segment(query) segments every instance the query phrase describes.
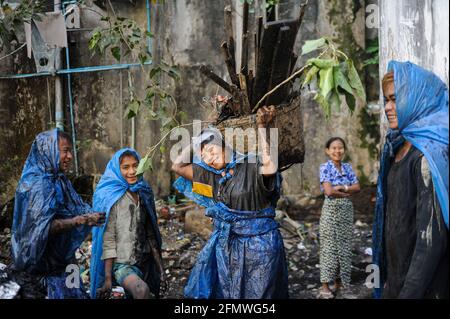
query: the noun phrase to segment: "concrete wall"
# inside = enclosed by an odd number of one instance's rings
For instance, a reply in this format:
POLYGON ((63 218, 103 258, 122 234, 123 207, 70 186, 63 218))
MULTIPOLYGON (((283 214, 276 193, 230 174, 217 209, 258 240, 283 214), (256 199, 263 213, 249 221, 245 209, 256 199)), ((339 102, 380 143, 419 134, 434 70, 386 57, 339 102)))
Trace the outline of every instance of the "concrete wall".
MULTIPOLYGON (((363 147, 359 132, 365 130, 360 118, 360 114, 365 106, 360 101, 355 112, 352 116, 346 106, 342 104, 340 112, 334 112, 330 120, 326 120, 321 109, 312 99, 313 95, 304 90, 303 110, 304 132, 306 144, 305 164, 296 165, 284 173, 284 194, 289 195, 299 194, 301 196, 310 194, 314 196, 320 193, 318 177, 319 165, 327 160, 324 150, 326 141, 333 136, 340 136, 346 140, 348 147, 347 156, 358 176, 364 181, 370 180, 374 173, 374 167, 375 159, 370 157, 367 149, 363 147)), ((340 48, 352 58, 360 68, 365 44, 365 1, 357 1, 345 0, 343 1, 311 1, 305 16, 305 20, 300 30, 300 34, 297 40, 297 49, 299 53, 304 40, 317 38, 330 35, 335 37, 340 48)), ((370 139, 366 139, 368 143, 374 143, 370 139)), ((364 81, 364 72, 360 73, 364 81)))
MULTIPOLYGON (((380 14, 380 28, 379 32, 380 46, 380 78, 386 73, 388 62, 393 59, 401 61, 410 61, 432 71, 438 75, 448 86, 449 82, 449 0, 399 0, 397 1, 379 0, 380 14)), ((383 133, 386 131, 387 121, 383 113, 381 116, 381 129, 383 133)))
MULTIPOLYGON (((202 98, 224 93, 212 82, 200 74, 199 65, 205 63, 212 65, 215 71, 223 77, 227 74, 220 50, 220 44, 224 40, 223 25, 223 6, 230 4, 236 9, 241 2, 237 0, 225 0, 209 1, 207 7, 202 0, 169 0, 162 4, 152 5, 152 32, 156 35, 153 41, 155 61, 164 60, 179 67, 182 78, 172 91, 180 108, 188 113, 187 121, 208 119, 210 111, 200 107, 202 98)), ((130 135, 131 129, 130 121, 123 119, 123 112, 129 93, 127 86, 128 72, 124 70, 81 74, 73 76, 73 89, 77 138, 80 142, 79 160, 81 173, 101 174, 114 151, 131 143, 130 135)), ((47 98, 47 78, 0 81, 0 112, 8 115, 8 120, 2 122, 0 153, 3 158, 17 157, 14 171, 2 170, 2 181, 8 181, 9 186, 0 188, 1 202, 12 195, 31 142, 38 132, 48 128, 47 123, 51 120, 52 97, 47 98)), ((367 149, 362 147, 357 133, 363 127, 358 115, 364 106, 359 104, 357 112, 352 116, 342 106, 342 112, 326 122, 320 107, 312 100, 311 94, 304 91, 303 112, 307 145, 305 163, 291 168, 284 173, 285 180, 284 189, 285 194, 319 193, 317 173, 319 164, 325 161, 324 144, 329 137, 339 135, 345 138, 349 145, 349 155, 352 163, 360 175, 368 176, 372 173, 374 160, 370 158, 367 149)), ((332 34, 339 39, 341 48, 350 54, 354 60, 359 60, 365 44, 364 0, 351 0, 337 1, 311 0, 295 48, 299 52, 304 40, 332 34)), ((116 62, 110 57, 105 58, 93 57, 87 48, 89 32, 72 32, 70 37, 71 67, 112 64, 116 62)), ((170 184, 174 176, 169 172, 170 161, 167 155, 158 156, 154 163, 155 171, 146 175, 158 195, 165 196, 171 192, 170 184)), ((143 154, 147 147, 159 140, 160 128, 158 123, 146 120, 144 116, 139 116, 136 122, 136 149, 143 154)), ((113 1, 117 14, 123 16, 131 16, 145 29, 147 20, 145 1, 136 1, 136 7, 125 1, 113 1)), ((2 72, 15 73, 19 71, 33 72, 33 64, 22 54, 15 58, 10 69, 1 61, 2 72)), ((284 18, 297 16, 299 0, 284 0, 279 14, 284 18)), ((92 28, 98 25, 99 15, 87 10, 82 13, 81 28, 92 28)), ((137 93, 143 94, 146 84, 145 74, 137 68, 131 71, 137 93)), ((48 82, 51 93, 53 80, 49 77, 48 82)), ((68 117, 68 102, 65 110, 68 117)))

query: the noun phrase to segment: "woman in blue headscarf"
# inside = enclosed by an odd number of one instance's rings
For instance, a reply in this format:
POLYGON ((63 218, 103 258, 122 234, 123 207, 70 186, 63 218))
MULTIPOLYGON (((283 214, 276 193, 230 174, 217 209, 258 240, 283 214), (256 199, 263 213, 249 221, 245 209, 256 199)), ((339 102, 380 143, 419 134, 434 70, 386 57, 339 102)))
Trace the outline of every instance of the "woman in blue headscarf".
POLYGON ((175 188, 206 208, 206 215, 214 219, 214 231, 205 246, 200 253, 191 273, 184 291, 186 298, 238 299, 271 299, 288 298, 287 268, 282 237, 278 229, 278 223, 274 220, 276 203, 279 197, 281 178, 275 163, 269 155, 269 144, 266 140, 265 129, 274 117, 275 111, 273 106, 259 109, 257 115, 258 127, 262 128, 259 135, 263 151, 261 156, 232 152, 230 146, 226 145, 219 130, 212 128, 205 129, 193 142, 201 155, 194 157, 193 164, 190 158, 190 146, 186 148, 175 162, 172 169, 181 176, 175 183, 175 188))
POLYGON ((373 231, 373 260, 380 268, 380 286, 375 289, 375 298, 448 298, 448 275, 449 259, 447 247, 448 231, 448 141, 449 137, 448 90, 446 86, 436 75, 409 62, 404 63, 391 61, 388 67, 388 72, 383 80, 383 90, 385 98, 385 112, 390 124, 381 158, 374 226, 373 231))
POLYGON ((71 153, 72 148, 71 139, 66 133, 53 129, 39 134, 33 143, 27 159, 16 191, 12 232, 12 243, 13 267, 17 270, 45 276, 49 299, 75 298, 84 298, 85 294, 79 275, 74 277, 71 287, 66 286, 66 279, 73 271, 66 273, 68 264, 76 264, 75 253, 91 229, 90 226, 103 224, 105 214, 97 213, 91 213, 91 208, 81 199, 64 173, 69 169, 69 165, 73 157, 71 153))
POLYGON ((149 184, 136 174, 140 158, 136 150, 125 148, 117 152, 109 162, 98 184, 94 195, 93 204, 95 208, 106 212, 107 216, 105 226, 93 228, 93 240, 90 272, 91 276, 91 298, 106 297, 110 291, 114 281, 121 286, 135 299, 150 299, 150 291, 159 298, 160 285, 164 275, 161 256, 161 239, 157 223, 153 192, 149 184))

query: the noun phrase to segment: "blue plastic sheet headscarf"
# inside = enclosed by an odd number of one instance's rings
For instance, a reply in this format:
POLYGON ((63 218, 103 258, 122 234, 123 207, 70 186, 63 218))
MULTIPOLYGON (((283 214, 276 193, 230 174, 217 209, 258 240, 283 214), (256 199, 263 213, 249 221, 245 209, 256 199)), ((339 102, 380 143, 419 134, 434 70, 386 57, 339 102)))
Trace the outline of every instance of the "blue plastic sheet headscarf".
MULTIPOLYGON (((216 204, 216 201, 212 198, 208 198, 208 197, 197 194, 192 191, 192 182, 183 177, 179 177, 173 184, 174 188, 184 195, 198 204, 205 207, 210 207, 216 204)), ((195 155, 193 159, 193 164, 198 165, 207 170, 217 175, 222 175, 223 172, 227 173, 221 178, 219 182, 223 183, 231 177, 229 170, 234 168, 237 164, 242 162, 250 157, 255 156, 253 155, 243 154, 237 152, 233 153, 231 161, 227 164, 225 168, 218 170, 208 165, 202 160, 195 155)))
POLYGON ((81 244, 91 228, 87 226, 80 226, 62 234, 49 236, 50 225, 54 218, 64 219, 90 212, 90 206, 84 203, 67 178, 59 169, 59 155, 57 129, 38 134, 34 141, 24 167, 20 181, 16 190, 12 231, 12 254, 15 269, 35 273, 44 273, 55 270, 47 263, 47 255, 51 255, 59 263, 63 265, 72 262, 76 250, 81 244))
POLYGON ((449 206, 449 179, 448 152, 449 130, 448 95, 448 90, 445 84, 434 74, 410 62, 403 63, 395 61, 391 61, 388 66, 388 71, 393 71, 396 101, 396 108, 399 126, 398 130, 389 130, 381 157, 379 177, 377 187, 377 198, 375 212, 375 220, 373 230, 373 261, 380 267, 381 281, 380 288, 375 289, 375 298, 381 298, 385 277, 383 271, 385 267, 383 234, 386 199, 386 182, 391 163, 396 151, 400 148, 404 141, 408 141, 423 153, 429 164, 431 171, 433 183, 441 209, 443 218, 448 229, 449 206))
MULTIPOLYGON (((175 181, 174 186, 177 190, 200 205, 206 207, 206 216, 214 218, 214 230, 205 246, 200 253, 192 269, 184 291, 186 297, 198 299, 209 298, 221 299, 264 298, 275 299, 288 298, 287 269, 282 239, 277 230, 280 225, 274 220, 276 203, 279 197, 279 191, 281 183, 281 176, 278 172, 276 178, 275 194, 271 199, 272 205, 260 211, 241 211, 230 209, 224 204, 213 199, 192 192, 192 182, 182 177, 175 181), (258 247, 257 251, 248 248, 251 246, 258 247)), ((222 177, 218 183, 222 183, 233 177, 228 171, 247 159, 254 158, 256 154, 246 154, 234 153, 231 162, 223 169, 217 170, 195 157, 194 164, 222 177)))
MULTIPOLYGON (((112 207, 128 190, 138 193, 147 213, 149 214, 152 226, 158 245, 158 249, 161 250, 161 238, 157 224, 157 219, 153 192, 149 184, 140 176, 135 184, 130 185, 123 177, 120 170, 120 158, 125 152, 130 153, 139 161, 141 156, 133 149, 129 148, 123 148, 114 154, 114 155, 107 165, 106 169, 99 182, 96 188, 93 199, 93 207, 95 211, 106 212, 106 222, 100 227, 93 227, 92 232, 92 251, 90 269, 90 292, 91 298, 96 298, 96 292, 98 288, 101 288, 104 282, 104 263, 101 259, 102 254, 103 238, 104 231, 108 220, 110 211, 112 207)), ((155 294, 159 294, 159 274, 151 273, 151 279, 154 284, 150 289, 155 294)))

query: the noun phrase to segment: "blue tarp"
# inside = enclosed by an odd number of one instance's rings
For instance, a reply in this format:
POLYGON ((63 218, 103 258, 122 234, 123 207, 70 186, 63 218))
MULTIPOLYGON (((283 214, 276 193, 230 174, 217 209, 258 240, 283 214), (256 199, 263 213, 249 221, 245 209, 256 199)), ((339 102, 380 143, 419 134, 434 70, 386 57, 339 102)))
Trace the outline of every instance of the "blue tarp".
MULTIPOLYGON (((200 253, 191 273, 184 292, 186 297, 200 299, 208 298, 221 299, 279 299, 288 297, 287 269, 282 238, 278 230, 279 224, 274 220, 275 214, 274 205, 261 211, 242 211, 232 210, 222 203, 217 203, 212 199, 192 193, 192 183, 181 176, 174 184, 175 188, 199 204, 206 207, 206 215, 214 219, 214 230, 207 243, 200 253)), ((226 172, 248 156, 235 155, 232 162, 227 165, 225 169, 218 171, 198 160, 194 165, 198 165, 216 174, 226 172)), ((279 191, 281 176, 277 173, 277 190, 279 191)), ((229 173, 222 182, 232 177, 229 173)), ((272 202, 276 203, 275 197, 272 202)))
POLYGON ((12 232, 12 254, 15 269, 35 273, 46 273, 54 270, 48 263, 46 256, 47 252, 61 264, 69 264, 73 259, 76 250, 81 244, 91 228, 87 226, 80 226, 69 231, 54 236, 49 240, 50 224, 54 218, 64 219, 91 212, 90 206, 85 204, 73 188, 70 182, 64 174, 59 171, 59 155, 57 133, 57 129, 41 133, 36 137, 24 166, 23 172, 16 191, 12 232))
MULTIPOLYGON (((106 212, 106 222, 100 227, 94 227, 92 230, 93 243, 92 241, 92 251, 90 269, 90 292, 91 298, 95 298, 97 289, 102 287, 104 282, 104 263, 101 259, 103 242, 103 234, 108 221, 110 211, 112 206, 124 195, 127 190, 138 193, 141 199, 141 202, 149 215, 159 250, 161 249, 161 237, 158 229, 156 212, 153 192, 150 185, 140 176, 137 183, 131 185, 126 182, 120 171, 120 158, 124 152, 131 152, 140 161, 140 156, 136 151, 130 148, 124 148, 115 153, 107 165, 106 169, 97 186, 94 194, 93 203, 93 207, 95 211, 106 212)), ((149 288, 154 294, 159 295, 160 277, 155 268, 150 271, 150 278, 151 284, 149 288)))
MULTIPOLYGON (((386 141, 381 157, 379 177, 377 187, 377 198, 375 212, 375 220, 373 228, 373 262, 384 269, 383 237, 386 197, 386 183, 390 165, 397 149, 402 145, 404 141, 408 141, 423 153, 429 164, 435 189, 445 223, 448 229, 449 174, 448 157, 449 125, 448 100, 448 90, 445 84, 434 74, 416 65, 409 62, 404 63, 391 60, 388 67, 388 71, 394 71, 394 79, 397 117, 399 126, 398 130, 388 130, 386 141)), ((381 276, 381 287, 375 290, 375 298, 381 297, 384 275, 382 271, 381 276)))

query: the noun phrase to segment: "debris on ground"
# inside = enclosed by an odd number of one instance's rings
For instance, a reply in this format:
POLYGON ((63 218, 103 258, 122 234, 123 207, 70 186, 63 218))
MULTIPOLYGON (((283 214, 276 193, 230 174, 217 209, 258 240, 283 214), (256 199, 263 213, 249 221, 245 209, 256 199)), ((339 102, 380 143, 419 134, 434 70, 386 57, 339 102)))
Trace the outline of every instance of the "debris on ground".
MULTIPOLYGON (((162 298, 168 298, 179 299, 184 297, 183 290, 189 277, 190 272, 213 227, 209 218, 204 215, 204 209, 188 201, 171 204, 163 200, 157 200, 156 207, 161 235, 163 239, 162 254, 166 269, 167 289, 162 298)), ((318 198, 313 201, 305 200, 313 206, 294 209, 284 202, 284 206, 279 204, 276 218, 280 225, 280 232, 283 238, 288 265, 289 287, 289 297, 293 299, 316 299, 320 288, 320 278, 319 251, 320 243, 319 222, 322 199, 318 198)), ((365 200, 373 195, 367 190, 363 190, 362 199, 354 195, 355 216, 353 250, 352 277, 352 285, 338 294, 337 298, 353 299, 371 298, 372 291, 365 286, 365 281, 367 276, 366 267, 372 262, 371 239, 371 228, 373 208, 365 200)), ((12 298, 45 298, 45 290, 42 279, 22 273, 18 274, 6 268, 7 278, 1 279, 6 270, 0 270, 0 296, 15 296, 12 298), (19 289, 14 284, 5 287, 4 282, 15 282, 19 289)), ((90 236, 76 252, 77 261, 80 267, 80 273, 85 289, 89 290, 89 276, 90 256, 92 244, 90 236)), ((7 265, 11 264, 10 253, 11 229, 8 227, 0 230, 0 263, 7 265)), ((116 299, 123 299, 125 294, 119 286, 114 288, 111 298, 116 299)))

